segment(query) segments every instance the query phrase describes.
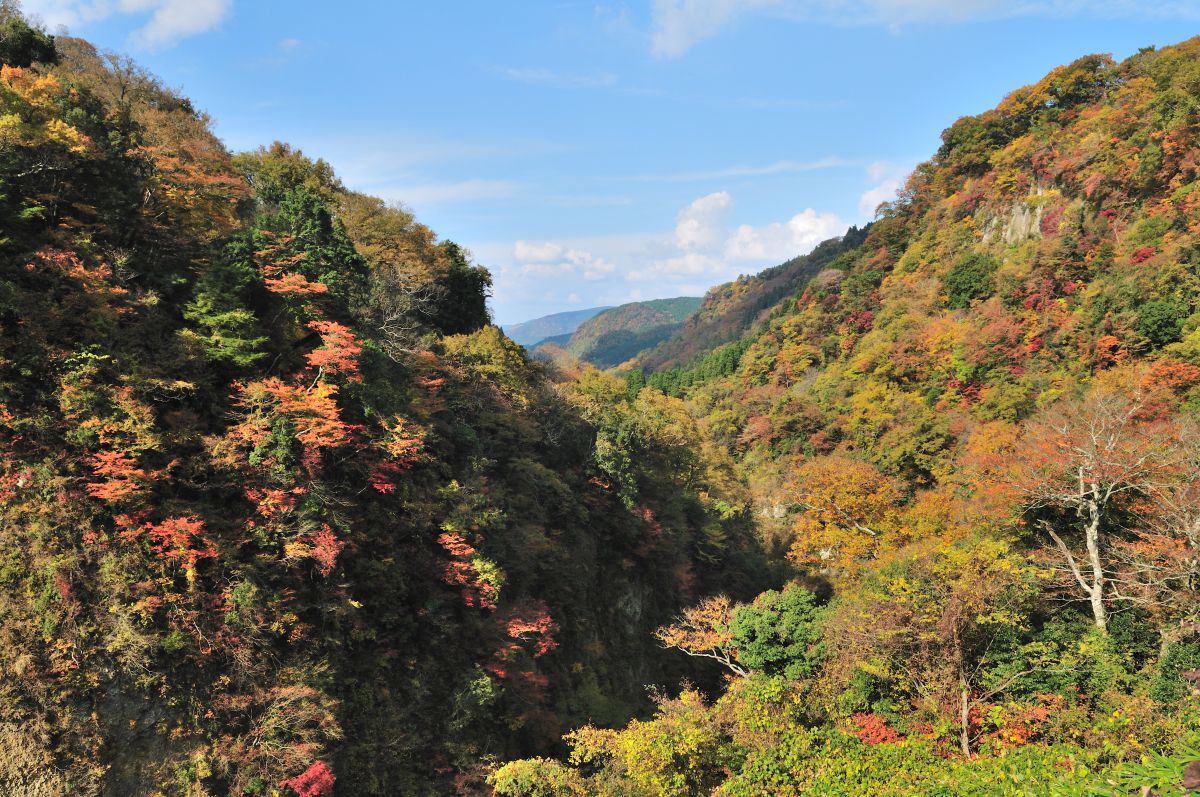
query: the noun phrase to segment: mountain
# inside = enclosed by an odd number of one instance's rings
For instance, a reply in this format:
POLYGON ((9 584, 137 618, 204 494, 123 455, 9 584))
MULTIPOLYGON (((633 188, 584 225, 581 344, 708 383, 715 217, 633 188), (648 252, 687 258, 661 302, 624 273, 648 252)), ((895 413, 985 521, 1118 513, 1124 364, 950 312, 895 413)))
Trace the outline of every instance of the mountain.
MULTIPOLYGON (((400 207, 345 188, 330 165, 282 143, 231 154, 193 104, 126 59, 38 30, 0 1, 0 784, 3 795, 371 796, 1013 795, 1184 794, 1195 785, 1200 734, 1200 182, 1200 38, 1123 60, 1088 55, 1007 96, 996 109, 957 120, 876 221, 789 263, 712 291, 690 321, 622 372, 545 367, 488 320, 489 272, 400 207)), ((679 300, 598 319, 582 345, 686 311, 679 300)))
POLYGON ((639 365, 647 371, 689 364, 707 350, 737 339, 750 330, 785 297, 793 293, 822 270, 837 256, 860 245, 866 232, 852 226, 842 238, 823 242, 810 254, 798 257, 753 276, 744 276, 733 282, 715 287, 706 294, 700 307, 683 325, 659 345, 639 357, 639 365))
POLYGON ((346 189, 330 166, 282 143, 230 154, 193 104, 126 59, 31 28, 9 3, 0 3, 0 659, 0 792, 7 795, 385 795, 480 794, 495 757, 549 756, 564 731, 592 720, 618 725, 652 706, 645 684, 677 682, 687 668, 660 647, 652 632, 700 593, 752 594, 766 585, 744 493, 724 462, 690 448, 696 426, 677 400, 628 394, 622 382, 593 373, 561 386, 488 320, 489 273, 402 209, 346 189))
POLYGON ((630 303, 606 310, 585 321, 571 334, 548 338, 543 342, 563 349, 573 357, 602 369, 615 366, 662 342, 678 330, 686 319, 700 307, 702 299, 694 297, 675 298, 630 303))
POLYGON ((552 314, 516 324, 505 325, 502 330, 515 342, 528 348, 532 348, 543 341, 554 337, 569 336, 583 323, 610 308, 606 306, 552 314))
POLYGON ((1200 664, 1200 549, 1195 508, 1200 479, 1200 38, 1170 48, 1146 48, 1120 63, 1105 55, 1085 56, 1008 95, 996 108, 953 122, 932 158, 915 169, 896 201, 883 206, 874 223, 781 268, 713 290, 695 317, 625 374, 628 390, 681 398, 701 431, 700 447, 728 457, 751 494, 759 539, 797 568, 792 580, 749 601, 709 594, 656 633, 663 644, 728 675, 720 693, 686 687, 661 700, 653 716, 617 729, 595 724, 566 736, 567 760, 510 762, 491 777, 498 795, 654 793, 657 784, 681 784, 678 794, 1131 794, 1192 789, 1196 735, 1178 724, 1195 722, 1194 686, 1200 664), (1119 747, 1155 752, 1105 754, 1113 718, 1130 718, 1119 747))

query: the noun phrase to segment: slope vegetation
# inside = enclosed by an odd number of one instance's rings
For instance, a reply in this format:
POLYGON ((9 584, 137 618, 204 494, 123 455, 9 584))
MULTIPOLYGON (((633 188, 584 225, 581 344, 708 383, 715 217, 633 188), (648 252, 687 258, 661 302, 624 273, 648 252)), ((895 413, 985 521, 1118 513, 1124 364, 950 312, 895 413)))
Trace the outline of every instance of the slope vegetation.
POLYGON ((580 310, 558 313, 503 327, 504 332, 515 342, 528 348, 532 348, 543 341, 554 338, 569 337, 582 323, 611 308, 605 307, 596 307, 580 310))
POLYGON ((686 319, 700 307, 702 299, 689 297, 629 303, 600 313, 583 323, 571 335, 548 339, 547 343, 560 347, 577 360, 605 369, 618 365, 657 345, 677 331, 686 319))
POLYGON ((617 730, 592 725, 569 735, 570 763, 521 760, 492 776, 499 794, 627 794, 1080 795, 1183 794, 1198 784, 1183 768, 1200 750, 1193 682, 1200 662, 1200 545, 1196 508, 1200 478, 1200 38, 1117 62, 1106 56, 1084 57, 1011 94, 996 109, 954 122, 933 158, 916 169, 903 192, 858 239, 827 243, 771 291, 756 277, 717 290, 680 334, 643 359, 627 379, 631 389, 684 396, 709 445, 728 454, 752 491, 760 533, 799 571, 795 581, 746 603, 721 594, 707 596, 657 633, 663 644, 724 669, 732 680, 719 696, 688 689, 661 701, 654 717, 617 730))
POLYGON ((281 144, 232 157, 191 104, 123 58, 102 56, 84 41, 44 36, 2 4, 0 22, 0 484, 0 792, 16 795, 369 795, 479 793, 490 756, 549 754, 562 731, 588 720, 620 723, 646 706, 645 685, 679 677, 679 663, 659 649, 650 632, 684 602, 719 586, 747 592, 755 568, 743 493, 725 461, 694 449, 695 423, 673 399, 630 395, 621 382, 596 375, 559 388, 487 319, 489 274, 403 210, 345 190, 329 166, 281 144))

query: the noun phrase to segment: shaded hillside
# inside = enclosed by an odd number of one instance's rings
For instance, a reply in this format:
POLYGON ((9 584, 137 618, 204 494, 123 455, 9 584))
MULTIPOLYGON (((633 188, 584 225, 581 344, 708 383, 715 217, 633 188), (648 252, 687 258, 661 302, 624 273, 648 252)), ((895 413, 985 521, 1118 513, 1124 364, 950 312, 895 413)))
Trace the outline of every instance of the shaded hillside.
POLYGON ((810 254, 796 258, 752 276, 744 276, 735 281, 710 289, 698 310, 670 337, 638 359, 638 366, 647 371, 688 365, 709 350, 739 338, 749 331, 784 298, 799 291, 807 281, 816 275, 841 253, 861 244, 866 231, 851 227, 842 239, 832 239, 821 244, 810 254))
POLYGON ((661 370, 628 374, 629 390, 683 396, 708 444, 730 456, 754 497, 759 532, 806 575, 749 602, 710 594, 657 633, 663 644, 729 672, 729 687, 715 700, 691 688, 661 701, 654 718, 616 730, 590 726, 567 737, 569 762, 521 761, 502 768, 492 779, 500 795, 651 794, 671 783, 675 794, 1022 795, 1190 794, 1200 738, 1194 688, 1200 656, 1200 208, 1200 38, 1160 50, 1148 48, 1120 63, 1102 55, 1084 57, 1007 96, 997 108, 953 123, 933 158, 916 169, 902 192, 856 240, 824 245, 823 274, 777 288, 778 304, 758 306, 764 283, 754 278, 723 287, 684 331, 642 361, 661 370), (753 298, 745 313, 729 313, 742 292, 753 298))
POLYGON ((518 344, 530 348, 547 339, 571 335, 582 323, 611 308, 605 306, 558 313, 503 327, 505 334, 518 344))
POLYGON ((645 684, 673 681, 683 670, 654 641, 651 630, 698 593, 718 588, 747 591, 757 568, 742 489, 723 462, 693 448, 696 426, 677 400, 628 394, 621 382, 594 374, 559 387, 488 319, 489 273, 404 211, 344 188, 330 167, 280 143, 234 157, 212 133, 206 116, 129 61, 99 54, 83 40, 47 37, 0 3, 0 417, 0 793, 18 795, 382 795, 479 794, 492 755, 548 755, 562 732, 590 719, 617 724, 648 708, 645 684))
POLYGON ((560 347, 576 359, 603 369, 615 366, 662 342, 679 329, 685 320, 700 307, 702 300, 696 297, 679 297, 675 298, 631 303, 604 311, 584 323, 571 335, 548 338, 544 343, 560 347))

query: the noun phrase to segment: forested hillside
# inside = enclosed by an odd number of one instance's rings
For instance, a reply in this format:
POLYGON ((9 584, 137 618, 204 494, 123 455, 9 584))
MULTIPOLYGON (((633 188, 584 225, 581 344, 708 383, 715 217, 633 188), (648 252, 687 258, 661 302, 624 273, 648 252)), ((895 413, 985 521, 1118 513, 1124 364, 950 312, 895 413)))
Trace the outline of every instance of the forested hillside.
POLYGON ((534 353, 544 351, 549 357, 555 353, 553 347, 560 348, 577 360, 605 369, 619 365, 666 340, 700 307, 702 299, 693 297, 673 298, 630 303, 606 310, 585 321, 572 334, 548 338, 534 353))
POLYGON ((816 275, 838 254, 862 243, 863 231, 852 227, 842 238, 823 242, 810 254, 798 257, 753 276, 744 276, 735 281, 710 289, 699 308, 667 339, 639 359, 642 370, 662 370, 689 364, 714 347, 736 340, 748 333, 787 296, 816 275))
POLYGON ((0 8, 0 684, 0 793, 7 795, 398 795, 490 793, 483 780, 495 759, 552 753, 561 734, 590 720, 618 725, 647 706, 646 683, 675 683, 687 671, 652 636, 682 606, 718 590, 751 596, 764 586, 744 489, 721 454, 696 447, 697 429, 681 402, 594 374, 559 388, 488 320, 489 273, 401 209, 345 189, 329 166, 281 143, 234 156, 212 135, 208 119, 133 63, 75 40, 32 30, 8 2, 0 8))
POLYGON ((548 339, 564 336, 570 336, 582 323, 611 308, 605 307, 596 307, 582 310, 570 311, 550 315, 515 324, 506 325, 503 329, 506 335, 518 344, 528 347, 532 347, 548 339))
POLYGON ((870 224, 765 273, 714 289, 681 328, 619 374, 539 363, 490 322, 488 270, 398 206, 346 189, 331 166, 282 143, 231 154, 192 104, 127 59, 30 27, 8 0, 0 0, 0 720, 0 795, 84 796, 571 795, 1181 795, 1200 787, 1200 162, 1200 38, 1125 60, 1088 55, 945 130, 942 146, 870 224))
POLYGON ((729 456, 752 495, 763 544, 795 565, 799 578, 748 602, 714 592, 658 631, 661 644, 727 675, 727 687, 718 695, 689 687, 660 698, 656 716, 615 729, 597 722, 568 735, 568 759, 510 762, 491 779, 503 795, 908 795, 1185 794, 1200 781, 1200 711, 1195 703, 1200 673, 1200 426, 1200 38, 1161 50, 1147 49, 1123 62, 1089 55, 1008 96, 996 109, 954 122, 933 158, 916 169, 898 199, 882 208, 875 223, 784 267, 796 275, 768 289, 769 277, 744 279, 713 291, 693 321, 626 375, 631 390, 683 397, 708 445, 729 456))

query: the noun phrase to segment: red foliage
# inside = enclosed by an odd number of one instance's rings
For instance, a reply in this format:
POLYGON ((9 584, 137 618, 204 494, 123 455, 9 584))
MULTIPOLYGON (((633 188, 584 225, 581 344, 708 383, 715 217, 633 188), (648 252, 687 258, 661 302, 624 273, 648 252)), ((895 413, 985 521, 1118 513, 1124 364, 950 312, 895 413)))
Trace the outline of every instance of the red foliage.
POLYGON ((1134 251, 1131 256, 1131 261, 1136 264, 1139 264, 1153 257, 1157 252, 1157 248, 1153 246, 1145 246, 1134 251))
POLYGON ((145 491, 147 475, 146 471, 138 467, 136 460, 124 452, 101 452, 94 455, 91 462, 94 475, 104 480, 86 483, 86 490, 92 497, 112 503, 120 502, 136 496, 145 491))
POLYGON ((291 273, 278 278, 264 280, 265 287, 272 292, 283 295, 312 295, 328 293, 328 286, 319 282, 311 282, 301 274, 291 273))
POLYGON ((312 536, 310 540, 310 555, 317 563, 321 575, 328 576, 336 563, 337 558, 345 546, 345 542, 336 536, 328 524, 323 524, 321 530, 312 536))
POLYGON ((873 326, 875 315, 871 310, 856 310, 848 315, 846 322, 849 326, 860 333, 864 333, 870 330, 873 326))
POLYGON ((339 408, 336 400, 337 386, 327 383, 318 383, 307 389, 300 386, 289 385, 276 378, 270 378, 261 383, 267 391, 279 401, 279 411, 289 416, 296 427, 296 439, 307 449, 314 450, 337 447, 349 442, 350 428, 340 419, 339 408))
POLYGON ((876 714, 861 712, 853 715, 851 719, 857 727, 853 732, 864 744, 873 745, 899 742, 905 738, 889 726, 883 718, 876 714))
POLYGON ((544 603, 536 601, 509 610, 503 620, 506 632, 510 638, 520 641, 530 641, 534 643, 533 657, 537 658, 559 647, 553 636, 560 628, 549 614, 544 603))
POLYGON ((335 775, 323 761, 315 761, 305 772, 292 778, 281 781, 279 785, 293 790, 300 797, 323 797, 332 793, 336 779, 335 775))
POLYGON ((250 488, 245 491, 246 497, 255 504, 256 510, 263 518, 270 519, 291 512, 296 506, 299 497, 307 491, 302 487, 297 487, 287 491, 276 489, 261 489, 250 488))
POLYGON ((1191 364, 1172 360, 1161 360, 1153 363, 1142 382, 1142 388, 1146 390, 1168 390, 1174 393, 1181 395, 1189 391, 1200 383, 1200 368, 1191 364))
POLYGON ((305 359, 311 367, 322 370, 326 373, 345 376, 349 382, 361 382, 362 378, 359 373, 358 358, 361 354, 362 348, 354 334, 344 325, 331 321, 311 321, 306 326, 322 335, 322 346, 305 355, 305 359))
POLYGON ((480 580, 471 560, 475 555, 476 549, 465 540, 461 535, 454 532, 445 532, 438 536, 438 542, 452 559, 443 566, 443 579, 450 584, 461 586, 464 603, 468 606, 492 609, 496 607, 496 588, 491 584, 480 580))
POLYGON ((1121 341, 1113 335, 1105 335, 1096 341, 1095 350, 1095 361, 1102 367, 1109 367, 1120 363, 1125 359, 1126 353, 1121 347, 1121 341))
POLYGON ((192 571, 201 559, 217 557, 217 552, 214 545, 203 534, 204 522, 196 518, 179 517, 168 519, 156 524, 147 522, 141 526, 126 525, 120 533, 123 539, 136 539, 144 534, 148 539, 152 550, 166 560, 181 563, 185 570, 192 571))

